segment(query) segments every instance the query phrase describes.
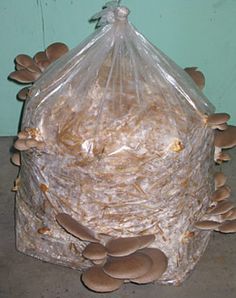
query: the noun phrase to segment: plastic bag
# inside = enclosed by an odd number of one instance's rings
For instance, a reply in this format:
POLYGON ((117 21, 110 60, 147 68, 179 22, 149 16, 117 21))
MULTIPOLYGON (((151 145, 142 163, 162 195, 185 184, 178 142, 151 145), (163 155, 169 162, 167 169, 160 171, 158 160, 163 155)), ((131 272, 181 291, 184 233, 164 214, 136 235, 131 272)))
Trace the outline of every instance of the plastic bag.
POLYGON ((209 198, 214 189, 212 176, 213 166, 213 145, 214 131, 205 125, 205 117, 215 109, 185 72, 164 54, 145 39, 129 22, 127 8, 108 5, 107 9, 94 18, 102 18, 101 27, 84 42, 51 65, 32 87, 25 107, 22 125, 22 130, 28 133, 29 137, 46 146, 36 147, 24 151, 21 156, 20 187, 17 193, 17 246, 20 251, 44 260, 82 270, 91 266, 91 262, 80 255, 86 245, 86 241, 81 241, 61 228, 55 218, 58 213, 67 213, 94 233, 101 243, 105 243, 109 238, 155 235, 155 241, 150 245, 164 252, 168 259, 168 268, 158 282, 179 284, 193 268, 206 247, 211 232, 197 230, 194 226, 194 222, 201 218, 209 204, 209 198))

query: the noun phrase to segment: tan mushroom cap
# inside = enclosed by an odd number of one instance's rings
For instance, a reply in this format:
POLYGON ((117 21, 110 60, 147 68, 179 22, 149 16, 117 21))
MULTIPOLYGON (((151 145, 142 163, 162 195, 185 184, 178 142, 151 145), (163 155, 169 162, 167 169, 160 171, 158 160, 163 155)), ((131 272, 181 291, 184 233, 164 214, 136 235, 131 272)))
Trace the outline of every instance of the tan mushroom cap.
POLYGON ((37 147, 38 143, 38 141, 34 139, 30 139, 26 140, 26 146, 30 147, 28 148, 33 148, 37 147))
POLYGON ((98 243, 90 243, 84 250, 82 253, 85 258, 92 260, 100 260, 104 259, 107 255, 107 253, 106 249, 102 244, 98 243))
POLYGON ((218 231, 222 232, 223 233, 235 233, 236 231, 236 220, 231 220, 233 221, 227 221, 218 227, 218 231))
POLYGON ((199 221, 194 224, 196 228, 204 230, 212 230, 218 227, 220 224, 219 222, 208 220, 202 220, 204 221, 199 221))
POLYGON ((225 213, 221 216, 223 220, 236 220, 236 207, 233 208, 229 211, 226 213, 225 213))
POLYGON ((61 57, 63 55, 70 50, 68 48, 64 43, 56 42, 47 47, 46 52, 46 54, 48 58, 50 61, 54 61, 61 57))
POLYGON ((214 142, 216 147, 223 148, 231 148, 235 146, 236 146, 236 126, 233 126, 229 125, 227 129, 223 131, 216 131, 215 134, 215 138, 214 142))
POLYGON ((227 185, 225 185, 220 187, 214 192, 213 193, 211 199, 213 201, 218 202, 226 199, 230 197, 231 191, 230 187, 227 185))
POLYGON ((22 69, 12 72, 9 76, 9 78, 18 82, 19 83, 32 83, 38 79, 41 74, 37 72, 31 72, 26 69, 22 69))
POLYGON ((26 145, 26 141, 23 139, 19 139, 15 142, 14 146, 17 150, 22 151, 28 150, 30 148, 26 145))
POLYGON ((74 219, 69 215, 65 213, 60 213, 56 215, 56 219, 61 226, 69 233, 78 238, 81 240, 93 242, 98 242, 98 241, 95 237, 93 232, 91 230, 84 226, 74 219))
POLYGON ((139 249, 141 244, 138 237, 125 237, 123 238, 118 238, 112 239, 107 242, 106 247, 108 254, 108 255, 113 256, 120 257, 129 255, 139 249))
POLYGON ((140 277, 131 280, 132 282, 140 284, 144 284, 152 282, 158 280, 163 274, 166 270, 168 265, 168 260, 166 256, 161 250, 154 248, 146 248, 140 251, 141 252, 150 257, 153 263, 150 269, 147 273, 140 277))
POLYGON ((29 136, 28 132, 24 131, 20 131, 18 134, 18 138, 21 139, 27 139, 29 136))
POLYGON ((36 63, 37 64, 39 63, 37 62, 48 60, 47 56, 45 52, 46 51, 39 51, 41 52, 37 52, 33 58, 33 59, 36 63))
POLYGON ((133 279, 141 276, 148 272, 151 269, 152 265, 152 261, 150 257, 142 253, 137 252, 128 256, 120 257, 113 257, 109 258, 105 265, 103 267, 104 272, 110 276, 115 278, 122 279, 133 279))
POLYGON ((214 174, 215 188, 218 189, 220 187, 224 186, 227 180, 227 178, 223 172, 217 172, 214 174))
POLYGON ((220 152, 217 158, 217 162, 220 163, 218 162, 230 161, 231 159, 231 157, 228 153, 224 152, 220 152))
POLYGON ((205 78, 202 72, 198 70, 197 71, 197 67, 189 67, 184 69, 192 79, 198 87, 202 90, 204 88, 205 84, 205 78))
POLYGON ((29 91, 29 87, 25 87, 23 88, 18 92, 17 97, 18 99, 22 100, 26 100, 28 96, 29 91))
POLYGON ((226 122, 230 119, 230 115, 226 113, 214 113, 216 114, 212 114, 207 116, 207 120, 206 121, 209 126, 214 125, 227 123, 226 122))
POLYGON ((234 206, 234 204, 232 202, 228 201, 222 201, 220 202, 213 208, 207 213, 213 215, 218 215, 223 214, 231 210, 234 206))
POLYGON ((85 286, 92 290, 96 292, 111 292, 116 290, 120 288, 120 287, 123 283, 123 280, 113 278, 107 275, 100 266, 94 266, 83 273, 81 279, 85 286))
POLYGON ((24 67, 25 68, 26 68, 31 65, 35 63, 34 62, 33 59, 29 56, 24 54, 20 54, 15 58, 15 62, 20 65, 24 67))
POLYGON ((20 166, 21 165, 20 154, 21 153, 16 152, 18 153, 14 153, 11 158, 12 163, 17 166, 20 166))
POLYGON ((153 241, 154 243, 155 237, 155 235, 151 234, 149 235, 137 236, 139 243, 139 249, 141 249, 145 248, 151 244, 153 241))

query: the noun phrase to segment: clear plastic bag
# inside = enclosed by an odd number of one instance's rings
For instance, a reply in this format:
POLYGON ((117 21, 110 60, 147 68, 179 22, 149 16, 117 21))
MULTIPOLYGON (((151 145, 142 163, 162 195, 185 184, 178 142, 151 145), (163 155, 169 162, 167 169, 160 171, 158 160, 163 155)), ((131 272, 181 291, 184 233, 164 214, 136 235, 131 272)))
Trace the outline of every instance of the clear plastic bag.
POLYGON ((22 153, 22 166, 20 172, 21 186, 17 193, 17 245, 19 250, 47 261, 64 265, 81 270, 92 265, 80 255, 86 243, 65 232, 58 224, 55 219, 56 214, 63 212, 67 213, 94 232, 103 244, 111 237, 129 237, 141 235, 154 234, 156 239, 151 246, 161 249, 168 258, 168 268, 161 278, 159 282, 177 284, 183 281, 187 274, 194 266, 206 247, 211 232, 194 229, 194 224, 204 213, 209 204, 209 197, 213 190, 213 130, 205 125, 205 115, 213 112, 214 108, 186 73, 158 49, 145 39, 127 20, 128 10, 123 7, 109 7, 96 17, 102 17, 102 26, 84 42, 51 65, 32 87, 25 107, 22 125, 22 130, 29 130, 34 139, 44 142, 45 146, 41 149, 33 148, 22 153))

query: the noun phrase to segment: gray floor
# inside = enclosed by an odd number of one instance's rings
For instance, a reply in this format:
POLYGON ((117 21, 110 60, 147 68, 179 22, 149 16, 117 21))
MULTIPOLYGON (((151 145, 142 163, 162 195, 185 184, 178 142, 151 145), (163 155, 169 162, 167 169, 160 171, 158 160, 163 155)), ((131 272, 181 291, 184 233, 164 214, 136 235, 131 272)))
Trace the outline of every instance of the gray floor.
MULTIPOLYGON (((206 252, 190 277, 181 287, 150 285, 139 286, 132 284, 126 284, 118 291, 111 294, 98 294, 88 291, 80 282, 80 275, 77 271, 55 265, 48 264, 17 252, 15 248, 14 237, 14 193, 10 192, 15 177, 18 169, 9 163, 10 154, 9 149, 13 141, 13 138, 0 138, 0 298, 73 298, 77 297, 81 298, 88 297, 118 297, 122 298, 135 297, 150 298, 154 297, 163 298, 176 297, 187 298, 207 298, 211 297, 216 298, 231 298, 236 297, 236 234, 226 235, 218 233, 214 233, 206 252)), ((230 151, 233 161, 223 165, 224 172, 229 176, 229 184, 233 189, 232 200, 236 201, 236 181, 235 177, 236 161, 236 149, 230 151)))

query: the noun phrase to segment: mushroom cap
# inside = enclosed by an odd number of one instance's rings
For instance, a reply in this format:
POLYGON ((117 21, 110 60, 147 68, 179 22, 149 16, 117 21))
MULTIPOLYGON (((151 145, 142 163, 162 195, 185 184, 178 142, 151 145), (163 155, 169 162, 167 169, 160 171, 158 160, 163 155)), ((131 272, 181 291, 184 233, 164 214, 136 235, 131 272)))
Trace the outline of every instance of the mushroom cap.
POLYGON ((226 213, 225 213, 221 216, 223 220, 236 220, 236 207, 233 208, 226 213))
POLYGON ((205 78, 202 72, 198 70, 197 71, 197 67, 189 67, 184 69, 192 79, 198 87, 202 90, 205 86, 205 78))
POLYGON ((92 260, 103 260, 107 255, 107 253, 106 249, 102 244, 98 243, 90 243, 84 250, 82 253, 85 258, 92 260))
POLYGON ((19 83, 24 83, 22 84, 28 83, 32 83, 38 79, 41 74, 37 72, 31 72, 26 69, 23 69, 15 71, 11 73, 10 72, 9 78, 18 82, 19 83))
POLYGON ((56 215, 56 219, 61 226, 69 233, 78 238, 81 240, 93 242, 98 242, 98 241, 95 237, 93 232, 88 228, 84 226, 74 219, 69 215, 65 213, 60 213, 56 215))
POLYGON ((139 243, 139 249, 141 249, 145 248, 151 244, 155 239, 155 235, 151 234, 149 235, 137 236, 139 243))
POLYGON ((113 256, 120 257, 129 255, 139 249, 141 244, 140 245, 139 237, 126 237, 122 238, 118 238, 112 239, 107 242, 106 247, 108 254, 108 255, 113 256))
POLYGON ((215 133, 215 138, 214 142, 216 147, 223 148, 231 148, 235 146, 236 146, 236 126, 231 126, 230 124, 227 129, 223 131, 217 130, 215 133))
POLYGON ((231 220, 233 221, 227 221, 219 226, 218 228, 218 232, 219 231, 223 233, 235 233, 236 231, 236 220, 231 220))
POLYGON ((218 215, 223 214, 231 210, 234 206, 234 204, 232 202, 228 201, 222 201, 220 202, 207 213, 213 215, 218 215))
POLYGON ((209 115, 208 114, 207 121, 206 119, 207 124, 211 126, 212 125, 223 124, 227 122, 230 118, 230 115, 226 113, 217 113, 209 115))
POLYGON ((215 191, 214 191, 212 195, 211 200, 217 202, 224 200, 230 197, 231 191, 230 187, 227 185, 225 185, 220 187, 215 191))
POLYGON ((34 62, 33 60, 30 56, 23 54, 19 54, 17 57, 16 55, 15 62, 18 64, 24 67, 25 68, 26 68, 31 65, 35 63, 34 62))
POLYGON ((116 279, 109 276, 103 271, 102 267, 98 266, 94 266, 83 273, 81 279, 85 286, 92 290, 96 292, 111 292, 116 290, 120 288, 120 287, 123 283, 123 280, 119 279, 116 279))
POLYGON ((38 141, 34 139, 29 139, 27 140, 26 141, 26 146, 30 147, 28 148, 33 148, 37 147, 38 141))
POLYGON ((39 63, 37 62, 48 60, 47 56, 45 52, 46 51, 39 51, 41 52, 37 52, 33 58, 33 59, 36 63, 37 64, 39 63))
POLYGON ((29 91, 29 87, 25 87, 21 89, 17 94, 17 98, 21 100, 26 100, 28 96, 29 91))
POLYGON ((142 253, 137 252, 128 256, 120 257, 113 257, 109 258, 105 265, 103 267, 104 272, 110 276, 115 278, 122 279, 133 279, 141 276, 148 272, 151 269, 152 265, 152 261, 150 257, 142 253))
POLYGON ((20 154, 19 152, 15 153, 14 153, 11 158, 12 163, 17 166, 20 166, 21 165, 20 154))
POLYGON ((14 146, 17 150, 22 151, 28 150, 30 148, 26 145, 26 141, 23 139, 18 139, 14 144, 14 146))
POLYGON ((161 250, 154 248, 146 248, 140 251, 141 252, 150 257, 152 261, 152 265, 150 269, 147 273, 140 277, 131 280, 132 282, 140 284, 144 284, 152 282, 159 279, 166 270, 168 265, 168 260, 166 256, 161 250))
POLYGON ((212 230, 218 227, 220 224, 219 222, 208 220, 202 220, 204 221, 199 221, 194 224, 196 228, 204 230, 212 230))
POLYGON ((217 172, 214 174, 215 188, 218 189, 220 187, 224 186, 227 180, 227 178, 223 172, 217 172))
POLYGON ((47 47, 46 52, 47 57, 50 61, 54 61, 61 57, 63 55, 70 50, 68 48, 64 43, 56 42, 47 47))

